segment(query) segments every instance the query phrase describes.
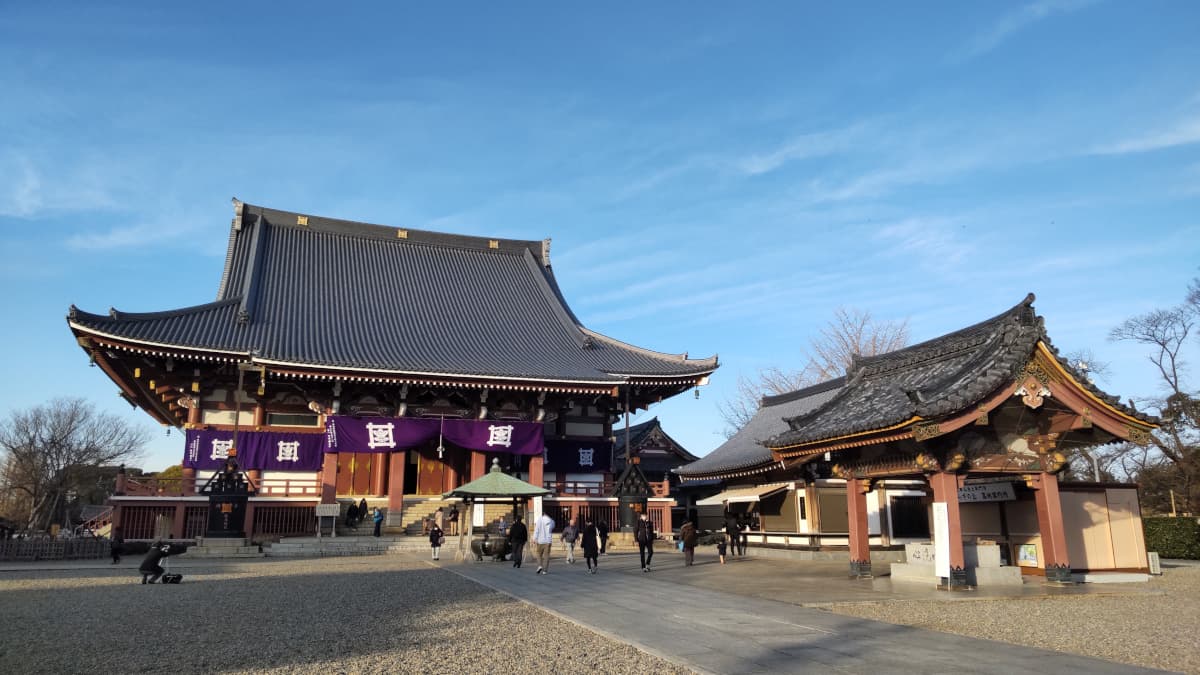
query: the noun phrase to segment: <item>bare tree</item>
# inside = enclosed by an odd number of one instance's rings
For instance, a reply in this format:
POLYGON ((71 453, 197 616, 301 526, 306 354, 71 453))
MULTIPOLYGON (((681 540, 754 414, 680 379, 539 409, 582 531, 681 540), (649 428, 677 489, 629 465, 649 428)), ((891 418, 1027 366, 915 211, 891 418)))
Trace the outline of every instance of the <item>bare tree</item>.
POLYGON ((837 308, 833 317, 809 342, 806 365, 800 370, 786 370, 776 367, 762 369, 753 377, 739 376, 736 391, 733 396, 717 405, 726 425, 726 438, 730 437, 745 425, 756 413, 764 395, 782 394, 833 379, 844 374, 855 356, 872 356, 889 352, 906 346, 909 336, 907 320, 897 321, 877 321, 866 311, 849 308, 837 308))
POLYGON ((91 468, 125 462, 136 458, 150 438, 149 430, 131 424, 116 416, 99 412, 93 405, 81 398, 61 398, 24 410, 13 411, 0 425, 0 464, 3 468, 0 487, 10 495, 19 495, 27 526, 32 529, 44 529, 69 493, 81 488, 79 482, 91 468))
POLYGON ((1135 449, 1128 448, 1121 460, 1143 485, 1148 508, 1165 510, 1167 505, 1154 496, 1174 492, 1180 510, 1191 513, 1200 508, 1200 402, 1195 391, 1189 388, 1186 380, 1188 371, 1184 356, 1184 351, 1200 317, 1200 280, 1192 280, 1185 303, 1173 308, 1156 310, 1128 319, 1110 332, 1110 339, 1135 342, 1149 347, 1148 359, 1154 366, 1159 377, 1162 391, 1160 396, 1143 399, 1137 402, 1157 413, 1161 420, 1159 430, 1152 434, 1150 448, 1135 449))

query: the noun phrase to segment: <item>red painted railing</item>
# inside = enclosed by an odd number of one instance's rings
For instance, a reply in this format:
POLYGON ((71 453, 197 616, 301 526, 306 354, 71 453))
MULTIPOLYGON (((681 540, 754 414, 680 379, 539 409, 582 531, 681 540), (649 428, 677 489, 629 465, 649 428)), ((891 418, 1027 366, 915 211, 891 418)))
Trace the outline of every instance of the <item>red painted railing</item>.
POLYGON ((320 498, 322 485, 320 480, 316 478, 296 479, 262 479, 250 482, 258 497, 305 497, 320 498))
POLYGON ((85 522, 75 528, 76 535, 87 535, 96 536, 106 528, 112 524, 112 519, 114 511, 113 507, 109 506, 102 512, 85 522))
POLYGON ((316 528, 315 508, 312 504, 302 506, 255 506, 252 530, 254 539, 283 536, 312 535, 316 528))
MULTIPOLYGON (((560 481, 553 479, 546 479, 543 487, 553 491, 556 495, 567 496, 607 497, 612 495, 615 485, 614 481, 560 481)), ((653 497, 667 497, 669 493, 669 481, 649 482, 653 497)))
MULTIPOLYGON (((203 484, 194 478, 173 478, 139 477, 125 479, 125 496, 144 496, 163 497, 196 495, 203 484)), ((312 478, 278 479, 274 478, 251 481, 252 489, 260 496, 283 497, 320 497, 321 483, 317 477, 312 478)))

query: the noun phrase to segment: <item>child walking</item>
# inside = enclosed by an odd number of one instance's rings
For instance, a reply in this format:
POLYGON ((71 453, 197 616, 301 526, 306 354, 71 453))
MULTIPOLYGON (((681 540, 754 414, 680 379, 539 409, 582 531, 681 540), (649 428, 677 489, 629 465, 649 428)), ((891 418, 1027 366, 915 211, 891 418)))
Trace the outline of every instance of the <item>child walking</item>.
POLYGON ((442 528, 435 523, 434 523, 430 530, 429 538, 432 550, 432 560, 439 560, 440 548, 444 542, 444 536, 442 528))
POLYGON ((716 545, 720 563, 722 565, 726 564, 727 541, 725 535, 722 535, 717 541, 716 545))

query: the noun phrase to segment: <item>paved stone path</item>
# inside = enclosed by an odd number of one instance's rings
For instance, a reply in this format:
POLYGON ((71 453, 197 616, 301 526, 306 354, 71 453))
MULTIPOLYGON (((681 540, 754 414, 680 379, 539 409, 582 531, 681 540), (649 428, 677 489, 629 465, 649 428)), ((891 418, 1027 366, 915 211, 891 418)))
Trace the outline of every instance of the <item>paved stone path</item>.
MULTIPOLYGON (((573 566, 554 558, 548 575, 535 575, 536 564, 513 570, 510 563, 455 563, 443 560, 441 567, 662 657, 703 673, 800 673, 819 672, 876 673, 880 672, 951 673, 966 672, 1008 674, 1016 672, 1092 673, 1139 673, 1162 672, 1073 655, 842 616, 811 607, 749 595, 724 592, 701 586, 688 576, 698 568, 683 568, 680 556, 659 551, 654 562, 662 561, 651 574, 640 573, 636 554, 602 556, 600 573, 590 576, 581 560, 573 566)), ((718 569, 725 574, 755 575, 754 565, 741 562, 718 569)))

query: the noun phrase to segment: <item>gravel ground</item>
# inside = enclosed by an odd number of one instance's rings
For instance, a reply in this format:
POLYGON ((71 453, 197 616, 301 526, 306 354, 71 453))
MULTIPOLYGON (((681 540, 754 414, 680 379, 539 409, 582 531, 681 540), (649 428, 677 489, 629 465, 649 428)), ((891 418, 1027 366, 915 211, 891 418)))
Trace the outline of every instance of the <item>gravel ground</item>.
POLYGON ((183 673, 443 673, 527 672, 554 673, 685 673, 689 671, 452 574, 400 556, 364 558, 229 563, 186 569, 182 585, 140 585, 131 570, 84 569, 68 572, 6 572, 0 575, 0 665, 8 673, 158 672, 183 673))
POLYGON ((894 601, 882 603, 834 604, 827 609, 842 614, 976 637, 1027 645, 1137 665, 1200 674, 1200 639, 1196 632, 1200 622, 1200 567, 1164 569, 1164 575, 1149 582, 1148 588, 1162 592, 1131 595, 1093 595, 952 602, 934 601, 894 601))

